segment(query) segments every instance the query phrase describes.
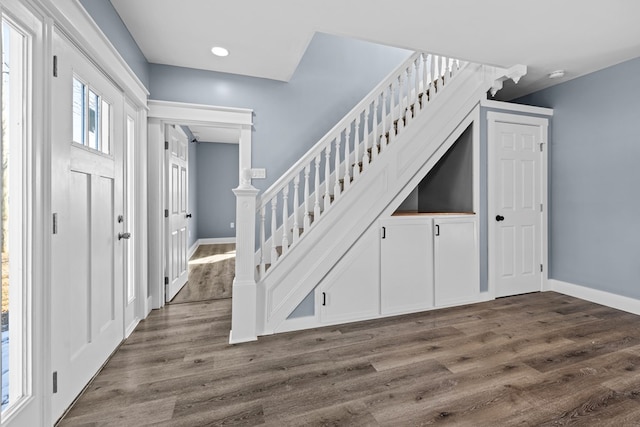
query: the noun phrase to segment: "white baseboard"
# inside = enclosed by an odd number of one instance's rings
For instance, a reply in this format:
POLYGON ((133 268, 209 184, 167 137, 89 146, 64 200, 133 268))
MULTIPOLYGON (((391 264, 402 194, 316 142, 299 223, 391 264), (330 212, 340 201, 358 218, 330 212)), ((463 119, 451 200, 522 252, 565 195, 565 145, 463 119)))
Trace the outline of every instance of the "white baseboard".
POLYGON ((189 248, 188 255, 188 259, 190 259, 200 245, 211 244, 225 244, 236 243, 236 237, 228 237, 226 238, 209 238, 199 239, 189 248))
POLYGON ((196 240, 193 245, 189 248, 187 256, 187 259, 191 259, 192 256, 200 245, 198 240, 196 240))
POLYGON ((199 245, 210 244, 221 244, 236 243, 236 238, 234 237, 227 237, 223 238, 207 238, 199 239, 198 242, 199 245))
POLYGON ((608 292, 594 289, 584 286, 569 283, 557 280, 549 279, 549 290, 585 300, 634 314, 640 315, 640 300, 615 294, 608 292))

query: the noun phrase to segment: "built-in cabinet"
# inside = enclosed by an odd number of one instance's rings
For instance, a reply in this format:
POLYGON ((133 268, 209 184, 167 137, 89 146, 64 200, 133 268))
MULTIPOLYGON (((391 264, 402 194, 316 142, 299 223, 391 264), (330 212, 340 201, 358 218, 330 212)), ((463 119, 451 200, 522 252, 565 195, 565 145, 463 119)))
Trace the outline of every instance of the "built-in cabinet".
POLYGON ((478 227, 476 214, 444 214, 404 213, 383 219, 370 228, 316 288, 314 297, 319 321, 325 324, 334 324, 427 310, 440 307, 479 301, 478 227))
POLYGON ((387 219, 381 220, 382 235, 381 240, 381 314, 394 314, 477 301, 479 296, 479 272, 477 228, 477 219, 475 214, 448 215, 415 213, 393 216, 387 219))

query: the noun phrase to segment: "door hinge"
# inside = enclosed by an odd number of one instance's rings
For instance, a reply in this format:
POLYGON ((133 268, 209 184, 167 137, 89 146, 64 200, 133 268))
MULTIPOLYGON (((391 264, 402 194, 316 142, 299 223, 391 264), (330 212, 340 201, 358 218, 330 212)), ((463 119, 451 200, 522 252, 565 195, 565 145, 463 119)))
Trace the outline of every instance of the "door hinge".
POLYGON ((540 212, 543 212, 543 205, 541 202, 540 207, 540 212))
POLYGON ((540 272, 543 272, 543 264, 540 264, 540 272))
POLYGON ((52 218, 52 230, 53 234, 57 234, 58 232, 58 222, 57 213, 53 213, 52 218))
POLYGON ((543 151, 543 147, 544 143, 541 143, 539 144, 540 148, 541 153, 543 151))
POLYGON ((58 59, 57 55, 54 55, 53 58, 53 77, 58 77, 58 59))
POLYGON ((169 211, 170 210, 166 209, 165 208, 164 213, 165 218, 168 218, 169 216, 169 211))
POLYGON ((169 148, 169 142, 167 141, 165 141, 165 150, 168 150, 169 148))
POLYGON ((169 277, 165 276, 164 279, 164 284, 167 285, 169 284, 169 277))
POLYGON ((57 371, 54 371, 53 374, 53 393, 56 394, 58 390, 58 375, 57 371))

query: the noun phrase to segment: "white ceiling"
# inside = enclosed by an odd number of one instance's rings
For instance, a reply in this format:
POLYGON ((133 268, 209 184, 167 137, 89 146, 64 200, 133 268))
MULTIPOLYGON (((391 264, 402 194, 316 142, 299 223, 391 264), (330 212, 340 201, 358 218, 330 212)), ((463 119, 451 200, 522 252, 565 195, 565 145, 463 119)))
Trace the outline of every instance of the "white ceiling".
POLYGON ((410 49, 440 53, 471 61, 507 67, 522 63, 529 67, 529 74, 516 86, 506 84, 500 97, 506 99, 521 95, 636 57, 640 57, 640 0, 529 0, 405 0, 401 2, 385 0, 194 0, 111 0, 149 62, 247 75, 286 81, 292 76, 314 32, 319 31, 410 49), (226 58, 214 57, 209 50, 215 45, 225 46, 232 53, 226 58), (547 73, 559 69, 567 70, 564 79, 552 81, 546 78, 547 73))

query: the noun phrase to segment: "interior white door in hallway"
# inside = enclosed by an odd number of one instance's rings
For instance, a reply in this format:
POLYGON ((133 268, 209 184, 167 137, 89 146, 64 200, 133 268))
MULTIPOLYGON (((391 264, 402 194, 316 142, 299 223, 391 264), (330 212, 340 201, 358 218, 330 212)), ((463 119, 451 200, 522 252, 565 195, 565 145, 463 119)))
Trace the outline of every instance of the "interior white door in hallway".
POLYGON ((545 209, 543 197, 546 182, 543 155, 547 132, 547 120, 543 119, 495 113, 489 113, 489 166, 489 207, 488 212, 489 230, 490 286, 494 286, 496 297, 519 294, 541 290, 543 265, 543 217, 545 209))
POLYGON ((124 243, 128 237, 122 216, 124 195, 123 178, 124 104, 122 92, 63 36, 56 30, 54 36, 54 53, 57 64, 52 90, 53 113, 52 128, 52 224, 51 341, 52 351, 51 358, 53 394, 52 403, 52 416, 54 420, 62 414, 123 339, 124 271, 124 243))
POLYGON ((187 282, 188 278, 188 221, 190 217, 188 210, 188 139, 182 130, 168 124, 165 128, 167 172, 167 194, 165 199, 168 204, 166 213, 168 217, 166 239, 166 273, 165 301, 169 302, 187 282))

